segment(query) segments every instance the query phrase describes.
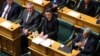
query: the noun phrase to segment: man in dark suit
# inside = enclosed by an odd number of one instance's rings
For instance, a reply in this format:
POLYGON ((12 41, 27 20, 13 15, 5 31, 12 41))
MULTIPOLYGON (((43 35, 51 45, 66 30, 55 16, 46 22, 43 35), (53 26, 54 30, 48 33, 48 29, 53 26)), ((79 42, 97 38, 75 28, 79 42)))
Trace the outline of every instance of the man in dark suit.
POLYGON ((25 30, 29 31, 37 27, 38 27, 40 20, 41 20, 40 17, 41 14, 37 11, 35 10, 32 3, 30 2, 25 6, 27 7, 23 12, 21 18, 20 16, 21 21, 20 22, 22 29, 23 33, 27 34, 26 33, 25 31, 27 31, 25 30))
POLYGON ((57 40, 57 36, 58 28, 58 22, 57 17, 53 15, 51 9, 47 9, 44 14, 44 17, 42 17, 43 21, 42 26, 42 31, 40 35, 41 38, 45 39, 49 37, 50 38, 54 40, 57 40))
POLYGON ((58 7, 63 5, 65 2, 65 0, 50 0, 51 2, 50 7, 51 7, 53 12, 56 12, 58 7))
POLYGON ((28 32, 36 28, 37 27, 38 27, 40 19, 40 13, 34 9, 34 6, 32 2, 28 2, 26 5, 26 8, 23 12, 21 17, 20 18, 21 21, 20 22, 22 34, 21 37, 21 41, 22 53, 26 52, 28 51, 24 49, 27 49, 28 45, 28 39, 27 41, 28 32))
POLYGON ((65 5, 67 7, 71 9, 74 9, 79 2, 81 0, 66 0, 65 5))
POLYGON ((95 40, 91 35, 90 36, 91 30, 90 28, 86 28, 83 33, 78 35, 78 36, 72 43, 72 49, 79 49, 80 51, 80 52, 79 56, 87 56, 93 54, 93 52, 96 50, 97 44, 96 38, 95 40))
POLYGON ((12 0, 6 0, 3 4, 1 9, 0 12, 0 17, 5 18, 3 19, 11 20, 11 21, 16 19, 16 17, 17 19, 19 15, 21 10, 19 5, 12 0))
POLYGON ((78 6, 77 11, 81 12, 82 13, 86 14, 90 16, 93 16, 93 18, 96 12, 96 8, 94 2, 91 0, 83 0, 79 6, 78 4, 79 8, 78 6))

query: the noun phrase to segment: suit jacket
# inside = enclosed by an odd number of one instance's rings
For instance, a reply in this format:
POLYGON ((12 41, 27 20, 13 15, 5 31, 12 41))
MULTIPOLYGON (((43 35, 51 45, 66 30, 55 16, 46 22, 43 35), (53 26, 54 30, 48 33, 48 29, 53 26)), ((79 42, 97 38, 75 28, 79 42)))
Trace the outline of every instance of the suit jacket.
POLYGON ((49 22, 46 17, 43 17, 44 21, 43 19, 42 30, 45 34, 48 34, 48 37, 54 40, 58 40, 57 39, 56 36, 57 38, 58 26, 58 21, 56 17, 52 17, 52 18, 49 22))
POLYGON ((76 0, 74 1, 70 0, 66 0, 66 1, 65 5, 69 8, 73 9, 76 8, 80 1, 81 0, 76 0))
POLYGON ((27 23, 26 20, 28 12, 26 9, 23 11, 21 18, 20 16, 20 20, 21 19, 20 23, 22 28, 26 28, 30 30, 34 29, 34 28, 38 27, 38 26, 40 22, 39 23, 40 19, 40 13, 35 10, 33 11, 31 15, 30 14, 28 21, 27 19, 27 23))
MULTIPOLYGON (((97 42, 96 39, 94 39, 91 35, 86 42, 84 46, 84 49, 81 49, 81 53, 80 54, 90 55, 91 54, 95 51, 97 46, 97 42)), ((77 49, 78 47, 74 45, 77 43, 81 41, 82 41, 83 37, 82 33, 81 35, 80 33, 77 38, 74 40, 72 44, 73 48, 73 49, 77 49)))
MULTIPOLYGON (((7 20, 11 20, 11 21, 16 19, 16 17, 17 19, 21 11, 20 7, 17 3, 13 2, 13 5, 12 3, 11 8, 8 14, 7 20)), ((4 10, 7 4, 7 2, 4 2, 2 6, 2 9, 0 11, 0 17, 1 17, 4 10)))
POLYGON ((0 0, 0 9, 1 11, 2 4, 3 4, 5 0, 0 0))
POLYGON ((54 0, 50 0, 51 2, 51 4, 56 4, 59 6, 63 5, 65 1, 66 0, 57 0, 56 3, 54 3, 54 0))
POLYGON ((81 2, 81 3, 78 9, 76 10, 82 13, 86 14, 90 16, 93 16, 93 18, 96 12, 96 8, 94 2, 91 1, 87 8, 85 8, 85 6, 84 2, 81 2))

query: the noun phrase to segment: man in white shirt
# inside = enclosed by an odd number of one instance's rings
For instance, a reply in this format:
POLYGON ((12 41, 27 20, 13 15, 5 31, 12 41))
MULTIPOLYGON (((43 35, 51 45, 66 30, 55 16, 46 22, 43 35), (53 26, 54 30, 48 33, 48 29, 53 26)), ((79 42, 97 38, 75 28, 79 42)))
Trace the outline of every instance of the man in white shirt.
POLYGON ((16 19, 16 17, 17 19, 19 15, 21 10, 20 6, 12 0, 6 0, 3 4, 0 11, 0 17, 5 18, 3 19, 11 20, 11 21, 16 19))

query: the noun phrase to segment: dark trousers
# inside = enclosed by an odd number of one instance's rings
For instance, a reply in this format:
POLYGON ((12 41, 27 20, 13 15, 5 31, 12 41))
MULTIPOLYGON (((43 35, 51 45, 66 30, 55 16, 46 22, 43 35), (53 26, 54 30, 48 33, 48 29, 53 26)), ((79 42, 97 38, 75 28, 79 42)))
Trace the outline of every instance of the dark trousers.
POLYGON ((29 36, 22 33, 20 36, 21 38, 21 46, 22 54, 26 53, 28 50, 28 40, 27 37, 29 36))

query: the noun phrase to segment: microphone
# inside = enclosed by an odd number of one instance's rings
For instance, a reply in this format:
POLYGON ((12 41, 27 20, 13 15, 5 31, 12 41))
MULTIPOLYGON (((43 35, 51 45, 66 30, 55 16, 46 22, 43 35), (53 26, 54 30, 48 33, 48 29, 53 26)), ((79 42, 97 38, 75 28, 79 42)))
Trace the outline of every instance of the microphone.
POLYGON ((63 12, 63 7, 61 11, 63 12))
POLYGON ((42 0, 42 5, 44 5, 44 0, 42 0))
POLYGON ((13 29, 13 26, 12 28, 13 24, 11 21, 11 29, 13 29))
POLYGON ((82 14, 80 14, 80 18, 78 19, 82 19, 82 14))

